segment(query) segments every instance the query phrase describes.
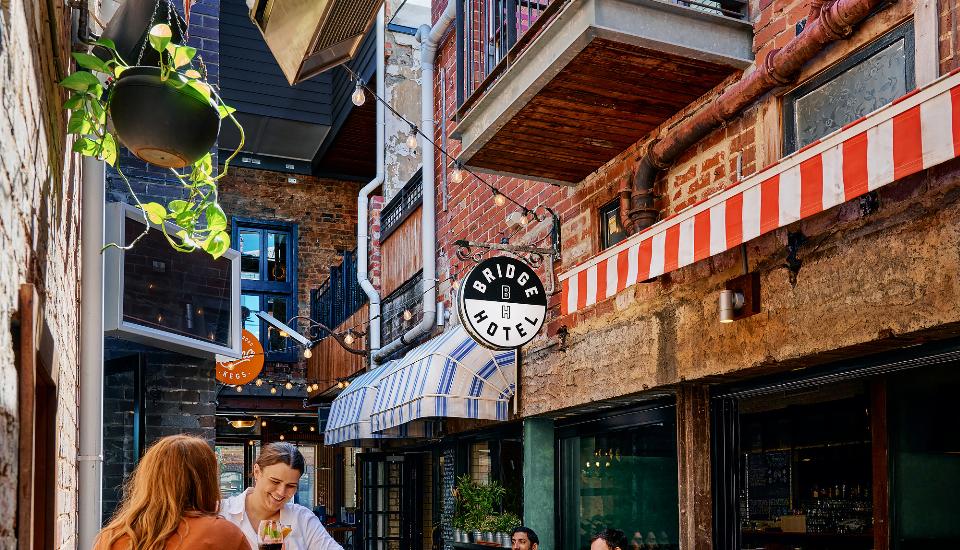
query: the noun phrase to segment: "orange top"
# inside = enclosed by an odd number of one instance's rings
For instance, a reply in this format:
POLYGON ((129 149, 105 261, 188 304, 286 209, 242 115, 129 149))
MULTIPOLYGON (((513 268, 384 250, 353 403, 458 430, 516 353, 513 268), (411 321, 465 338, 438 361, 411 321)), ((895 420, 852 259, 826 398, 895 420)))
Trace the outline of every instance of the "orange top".
MULTIPOLYGON (((166 542, 166 550, 251 550, 250 546, 240 528, 222 517, 203 516, 205 517, 186 517, 179 527, 176 534, 172 535, 166 542)), ((129 550, 129 538, 125 536, 113 544, 109 550, 129 550)), ((107 550, 102 544, 97 544, 93 550, 107 550)))

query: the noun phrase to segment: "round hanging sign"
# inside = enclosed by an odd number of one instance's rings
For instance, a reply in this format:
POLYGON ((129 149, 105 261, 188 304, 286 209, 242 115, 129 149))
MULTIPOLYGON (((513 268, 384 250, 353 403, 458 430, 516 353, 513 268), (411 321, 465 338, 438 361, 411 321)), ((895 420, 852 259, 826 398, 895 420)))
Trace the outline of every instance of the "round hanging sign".
POLYGON ((547 308, 547 299, 543 285, 536 273, 525 263, 512 257, 502 256, 487 259, 475 266, 464 279, 458 298, 458 308, 461 322, 473 338, 486 347, 502 350, 519 348, 533 339, 542 327, 547 308))
POLYGON ((244 329, 242 333, 242 345, 241 358, 234 360, 216 361, 216 379, 225 384, 238 386, 246 384, 254 380, 260 373, 264 365, 264 352, 261 344, 254 334, 244 329))

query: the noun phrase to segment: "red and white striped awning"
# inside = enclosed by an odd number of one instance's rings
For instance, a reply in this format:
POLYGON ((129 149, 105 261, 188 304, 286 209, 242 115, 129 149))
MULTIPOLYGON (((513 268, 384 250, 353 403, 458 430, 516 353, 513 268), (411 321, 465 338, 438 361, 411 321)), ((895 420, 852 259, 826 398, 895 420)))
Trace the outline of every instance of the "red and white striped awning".
POLYGON ((733 186, 654 225, 610 249, 559 275, 562 286, 561 313, 565 315, 584 309, 637 283, 680 268, 722 252, 776 229, 813 215, 922 170, 960 156, 960 74, 954 72, 919 90, 912 92, 783 159, 733 186))

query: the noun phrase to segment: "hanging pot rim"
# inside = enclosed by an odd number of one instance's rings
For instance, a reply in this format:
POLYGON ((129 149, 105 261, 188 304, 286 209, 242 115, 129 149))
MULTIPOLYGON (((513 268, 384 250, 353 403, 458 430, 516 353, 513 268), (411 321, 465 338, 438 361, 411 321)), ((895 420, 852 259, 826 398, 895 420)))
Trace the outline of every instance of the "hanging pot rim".
MULTIPOLYGON (((145 65, 138 65, 125 68, 115 80, 115 85, 127 76, 142 76, 160 78, 160 68, 155 66, 145 65)), ((168 85, 174 90, 194 99, 200 102, 200 98, 193 94, 184 92, 182 88, 174 85, 169 81, 174 74, 184 78, 188 78, 182 72, 176 71, 171 71, 170 76, 166 80, 161 82, 168 85)), ((205 101, 212 109, 217 110, 218 108, 216 101, 211 97, 205 101)), ((209 85, 205 80, 195 79, 199 82, 209 85)))

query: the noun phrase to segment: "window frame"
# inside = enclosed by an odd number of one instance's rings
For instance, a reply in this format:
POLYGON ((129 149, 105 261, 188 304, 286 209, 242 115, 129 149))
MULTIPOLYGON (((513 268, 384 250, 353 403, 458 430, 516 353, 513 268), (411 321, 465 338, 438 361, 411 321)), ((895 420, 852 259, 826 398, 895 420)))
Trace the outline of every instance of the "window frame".
MULTIPOLYGON (((266 300, 271 297, 287 298, 289 317, 299 314, 298 303, 298 225, 290 222, 257 219, 241 217, 233 217, 231 221, 231 239, 240 254, 241 272, 240 288, 241 302, 244 295, 258 295, 260 311, 266 311, 266 300), (267 258, 266 251, 267 245, 266 232, 287 233, 289 241, 286 266, 287 274, 285 282, 271 282, 266 280, 267 258), (240 245, 240 232, 249 230, 257 231, 260 235, 260 253, 259 280, 242 279, 242 251, 240 245)), ((281 352, 267 350, 266 325, 260 322, 260 334, 256 335, 265 348, 265 360, 277 362, 296 362, 300 359, 295 349, 281 352)), ((289 319, 280 319, 283 323, 289 319)))
POLYGON ((599 217, 599 238, 600 250, 606 250, 626 240, 629 236, 626 231, 626 229, 621 227, 623 230, 623 238, 616 242, 610 242, 610 235, 607 231, 607 217, 611 211, 620 210, 620 200, 617 198, 605 204, 598 209, 599 217))
POLYGON ((837 78, 899 40, 904 40, 905 65, 906 71, 905 80, 906 94, 916 89, 916 51, 913 19, 911 19, 888 31, 859 49, 783 95, 782 100, 782 157, 788 156, 801 148, 797 143, 795 115, 795 101, 837 78))

